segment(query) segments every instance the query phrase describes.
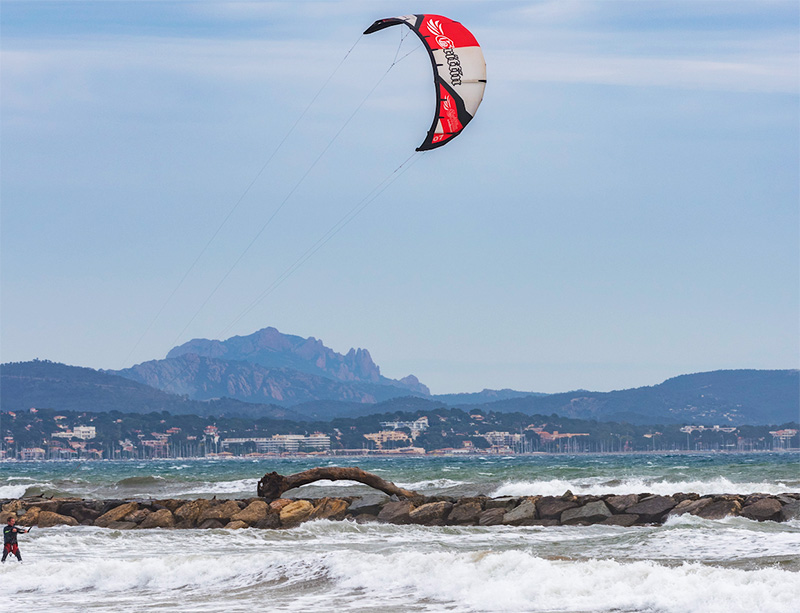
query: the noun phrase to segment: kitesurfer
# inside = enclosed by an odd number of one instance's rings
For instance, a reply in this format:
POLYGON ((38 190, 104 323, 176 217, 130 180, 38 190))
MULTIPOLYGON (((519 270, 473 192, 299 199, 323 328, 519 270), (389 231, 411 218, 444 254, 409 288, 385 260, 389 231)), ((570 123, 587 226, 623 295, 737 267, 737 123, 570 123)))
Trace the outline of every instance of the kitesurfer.
POLYGON ((29 532, 30 528, 26 529, 15 526, 16 521, 16 517, 12 516, 7 519, 7 525, 3 528, 4 544, 2 559, 2 563, 4 563, 9 553, 13 553, 17 558, 20 563, 22 559, 17 542, 17 533, 23 534, 29 532))

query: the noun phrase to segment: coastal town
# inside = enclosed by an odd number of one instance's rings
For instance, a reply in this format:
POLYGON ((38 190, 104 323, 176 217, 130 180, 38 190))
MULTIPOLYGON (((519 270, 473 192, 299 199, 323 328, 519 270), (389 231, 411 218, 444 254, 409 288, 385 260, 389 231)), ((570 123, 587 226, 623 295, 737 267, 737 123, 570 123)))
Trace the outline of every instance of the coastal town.
POLYGON ((466 412, 458 409, 370 416, 308 423, 234 417, 207 418, 190 415, 74 412, 32 408, 0 413, 0 461, 191 458, 196 457, 244 457, 314 455, 438 455, 564 453, 601 453, 711 451, 740 452, 794 450, 800 448, 800 425, 794 423, 772 426, 734 426, 678 424, 659 426, 601 422, 509 413, 466 412))

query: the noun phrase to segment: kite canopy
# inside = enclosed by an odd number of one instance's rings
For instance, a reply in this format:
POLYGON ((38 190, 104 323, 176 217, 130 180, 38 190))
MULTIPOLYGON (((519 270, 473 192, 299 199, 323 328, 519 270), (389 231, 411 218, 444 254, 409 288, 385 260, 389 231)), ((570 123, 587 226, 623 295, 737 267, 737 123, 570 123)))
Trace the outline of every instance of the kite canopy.
POLYGON ((391 26, 405 24, 421 39, 429 54, 433 67, 437 104, 433 123, 425 139, 416 151, 425 151, 445 145, 458 135, 473 118, 482 100, 486 82, 486 66, 480 46, 471 32, 458 22, 439 15, 419 14, 377 20, 363 34, 369 34, 391 26))

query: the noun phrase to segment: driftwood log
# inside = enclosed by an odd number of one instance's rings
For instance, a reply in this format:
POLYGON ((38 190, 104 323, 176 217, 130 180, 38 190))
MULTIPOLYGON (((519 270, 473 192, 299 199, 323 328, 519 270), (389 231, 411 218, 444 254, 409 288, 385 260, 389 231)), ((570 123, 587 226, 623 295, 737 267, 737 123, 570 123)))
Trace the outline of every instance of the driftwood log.
POLYGON ((380 477, 356 467, 320 467, 287 476, 283 476, 275 472, 265 474, 258 482, 257 495, 268 500, 274 500, 279 498, 287 491, 320 480, 345 480, 356 481, 381 491, 387 494, 405 498, 417 498, 421 496, 413 491, 403 489, 380 477))

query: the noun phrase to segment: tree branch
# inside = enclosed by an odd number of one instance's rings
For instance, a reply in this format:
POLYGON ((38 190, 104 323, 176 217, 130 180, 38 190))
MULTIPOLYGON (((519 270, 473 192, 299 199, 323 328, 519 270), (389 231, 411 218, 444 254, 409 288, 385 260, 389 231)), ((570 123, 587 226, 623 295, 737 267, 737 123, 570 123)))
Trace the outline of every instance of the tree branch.
POLYGON ((389 495, 394 495, 405 498, 418 498, 420 495, 413 491, 403 489, 373 474, 356 467, 320 467, 287 476, 283 476, 275 472, 265 474, 263 478, 258 482, 257 495, 268 500, 273 500, 279 498, 287 491, 320 480, 347 480, 356 481, 381 491, 389 495))

